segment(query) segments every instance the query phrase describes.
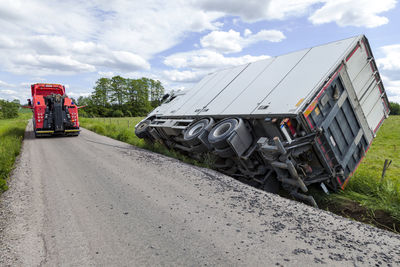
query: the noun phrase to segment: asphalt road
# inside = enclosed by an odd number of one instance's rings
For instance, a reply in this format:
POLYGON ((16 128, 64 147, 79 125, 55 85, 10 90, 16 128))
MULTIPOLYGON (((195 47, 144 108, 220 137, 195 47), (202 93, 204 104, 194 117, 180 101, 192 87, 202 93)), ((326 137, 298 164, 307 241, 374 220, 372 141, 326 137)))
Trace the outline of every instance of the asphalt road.
POLYGON ((400 235, 378 229, 254 189, 216 172, 183 164, 176 160, 145 151, 82 129, 80 137, 35 139, 28 125, 21 157, 10 181, 10 188, 0 199, 0 265, 25 266, 92 266, 217 265, 310 266, 324 263, 330 266, 400 265, 400 235))

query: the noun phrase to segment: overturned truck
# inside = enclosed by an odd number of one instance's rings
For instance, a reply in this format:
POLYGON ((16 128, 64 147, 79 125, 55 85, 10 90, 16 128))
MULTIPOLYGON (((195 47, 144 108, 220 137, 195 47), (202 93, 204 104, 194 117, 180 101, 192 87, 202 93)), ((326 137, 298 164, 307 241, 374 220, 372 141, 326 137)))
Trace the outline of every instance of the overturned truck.
POLYGON ((135 127, 136 136, 152 142, 161 142, 167 146, 194 157, 210 152, 216 156, 214 167, 224 173, 243 181, 268 191, 276 191, 280 185, 296 198, 316 206, 314 199, 307 194, 310 185, 315 184, 322 187, 325 192, 329 188, 334 191, 344 188, 367 152, 376 133, 389 113, 389 103, 366 36, 362 35, 354 37, 219 71, 208 75, 187 92, 168 96, 162 105, 155 109, 135 127))

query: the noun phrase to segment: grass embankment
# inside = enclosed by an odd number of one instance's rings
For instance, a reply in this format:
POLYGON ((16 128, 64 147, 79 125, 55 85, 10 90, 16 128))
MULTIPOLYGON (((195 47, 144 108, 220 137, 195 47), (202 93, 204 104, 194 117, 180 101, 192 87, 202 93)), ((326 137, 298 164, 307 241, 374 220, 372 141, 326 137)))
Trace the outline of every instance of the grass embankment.
POLYGON ((21 113, 18 118, 12 119, 1 119, 0 122, 0 192, 7 190, 7 185, 6 180, 13 167, 16 158, 19 154, 24 133, 28 119, 32 116, 30 111, 30 113, 21 113))
MULTIPOLYGON (((319 195, 319 203, 322 207, 340 215, 348 217, 394 231, 399 231, 400 213, 400 116, 391 116, 384 122, 366 156, 356 172, 343 192, 336 194, 332 194, 326 197, 319 195), (392 163, 386 172, 385 178, 381 180, 383 166, 385 159, 391 159, 392 163)), ((207 163, 200 163, 158 144, 152 145, 148 144, 134 135, 134 125, 143 118, 98 118, 94 119, 82 118, 81 123, 82 127, 124 142, 162 154, 179 159, 185 162, 201 166, 207 166, 207 163)))
MULTIPOLYGON (((80 125, 85 128, 92 131, 96 132, 96 133, 110 137, 114 139, 122 141, 138 147, 142 148, 161 154, 178 159, 184 162, 194 165, 203 167, 207 167, 207 163, 200 162, 187 157, 181 154, 176 151, 167 149, 165 146, 158 143, 154 144, 147 144, 144 140, 139 138, 135 135, 134 130, 135 125, 143 119, 143 117, 124 117, 122 118, 80 118, 80 125)), ((205 162, 207 161, 205 158, 205 162)))

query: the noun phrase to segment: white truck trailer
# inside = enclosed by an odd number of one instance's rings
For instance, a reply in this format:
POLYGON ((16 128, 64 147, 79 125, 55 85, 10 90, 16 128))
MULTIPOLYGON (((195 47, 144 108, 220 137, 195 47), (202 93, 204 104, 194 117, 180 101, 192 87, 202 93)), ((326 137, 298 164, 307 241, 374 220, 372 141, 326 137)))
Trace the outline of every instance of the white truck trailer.
POLYGON ((193 157, 200 157, 205 153, 213 153, 216 157, 214 167, 220 171, 238 179, 268 191, 276 191, 280 185, 296 198, 316 206, 314 199, 306 193, 311 184, 319 185, 326 191, 328 187, 335 191, 344 188, 362 160, 378 130, 389 113, 389 103, 371 50, 367 38, 363 35, 354 37, 219 71, 206 76, 189 91, 167 97, 162 105, 153 110, 135 129, 136 136, 152 142, 161 142, 168 147, 178 150, 193 157))

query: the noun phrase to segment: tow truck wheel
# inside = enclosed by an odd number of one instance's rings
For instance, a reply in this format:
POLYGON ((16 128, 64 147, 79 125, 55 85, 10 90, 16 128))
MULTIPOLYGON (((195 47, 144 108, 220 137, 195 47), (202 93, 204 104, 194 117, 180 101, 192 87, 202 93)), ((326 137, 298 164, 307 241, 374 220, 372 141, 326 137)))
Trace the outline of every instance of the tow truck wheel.
POLYGON ((242 119, 234 118, 229 118, 221 121, 214 127, 213 127, 208 136, 208 140, 211 145, 217 149, 224 149, 228 147, 227 139, 233 132, 235 130, 239 127, 243 127, 244 125, 242 119))
POLYGON ((139 123, 135 129, 135 135, 140 138, 150 138, 148 131, 149 126, 151 122, 150 120, 146 120, 140 123, 139 123))
POLYGON ((205 118, 195 122, 190 125, 185 129, 183 137, 184 140, 188 145, 193 146, 197 145, 202 142, 197 138, 206 131, 209 131, 214 123, 214 120, 211 118, 205 118))

